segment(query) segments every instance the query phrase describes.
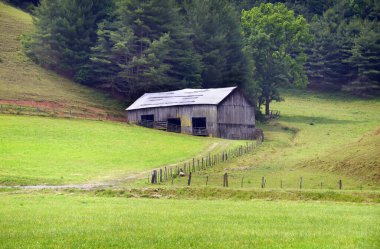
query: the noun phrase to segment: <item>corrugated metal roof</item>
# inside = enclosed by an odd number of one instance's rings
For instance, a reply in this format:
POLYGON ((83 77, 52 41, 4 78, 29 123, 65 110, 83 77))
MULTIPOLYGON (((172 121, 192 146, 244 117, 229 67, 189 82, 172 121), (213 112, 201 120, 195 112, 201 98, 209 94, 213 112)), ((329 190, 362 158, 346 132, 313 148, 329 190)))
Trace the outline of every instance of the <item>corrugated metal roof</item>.
POLYGON ((184 89, 175 91, 154 93, 146 93, 138 99, 130 106, 125 110, 133 110, 146 108, 159 107, 173 106, 184 105, 216 105, 218 104, 233 91, 237 87, 228 87, 226 88, 221 88, 199 89, 184 89))

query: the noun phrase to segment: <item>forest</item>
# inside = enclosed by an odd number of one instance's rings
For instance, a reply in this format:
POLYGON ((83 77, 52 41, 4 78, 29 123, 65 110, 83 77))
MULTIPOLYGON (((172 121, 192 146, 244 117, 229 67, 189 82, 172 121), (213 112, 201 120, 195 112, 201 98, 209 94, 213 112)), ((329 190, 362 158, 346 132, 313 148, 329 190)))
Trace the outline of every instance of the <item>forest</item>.
POLYGON ((31 1, 7 0, 12 4, 28 10, 34 15, 35 32, 22 36, 24 50, 31 59, 41 65, 79 83, 108 91, 130 103, 145 92, 166 91, 187 88, 207 88, 237 85, 259 106, 266 104, 266 113, 269 113, 269 102, 282 100, 278 88, 306 87, 327 91, 343 91, 351 94, 365 96, 380 95, 380 28, 379 24, 380 2, 375 0, 308 0, 304 1, 290 0, 276 1, 254 0, 229 1, 211 0, 115 0, 111 1, 91 0, 53 0, 31 1))

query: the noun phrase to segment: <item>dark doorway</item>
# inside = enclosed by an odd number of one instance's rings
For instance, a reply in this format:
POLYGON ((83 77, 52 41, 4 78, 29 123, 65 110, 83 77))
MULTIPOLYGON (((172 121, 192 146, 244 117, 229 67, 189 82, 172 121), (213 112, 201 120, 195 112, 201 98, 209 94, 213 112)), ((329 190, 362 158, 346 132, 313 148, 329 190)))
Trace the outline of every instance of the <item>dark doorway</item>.
POLYGON ((152 128, 153 128, 154 124, 154 115, 152 114, 150 115, 141 115, 141 119, 140 124, 145 127, 152 128))
POLYGON ((208 132, 206 127, 206 117, 193 117, 192 120, 193 135, 202 136, 208 136, 208 132))
POLYGON ((167 126, 167 131, 171 132, 175 132, 180 133, 181 131, 181 122, 180 118, 170 118, 166 121, 168 121, 167 126))

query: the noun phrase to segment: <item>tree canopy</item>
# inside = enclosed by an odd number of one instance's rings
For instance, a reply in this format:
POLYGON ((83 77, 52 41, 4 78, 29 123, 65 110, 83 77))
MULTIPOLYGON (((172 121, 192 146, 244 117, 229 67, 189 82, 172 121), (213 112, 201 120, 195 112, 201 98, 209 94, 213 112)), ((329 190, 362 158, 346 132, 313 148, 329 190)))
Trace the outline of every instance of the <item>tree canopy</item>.
POLYGON ((242 30, 245 49, 252 59, 254 67, 254 79, 260 87, 261 93, 259 96, 259 105, 265 102, 265 114, 269 115, 269 105, 272 100, 280 100, 278 87, 292 85, 303 87, 307 85, 308 81, 303 65, 306 61, 306 55, 304 51, 305 46, 311 38, 308 25, 305 18, 299 15, 297 16, 283 4, 279 3, 273 4, 267 3, 242 12, 242 30))

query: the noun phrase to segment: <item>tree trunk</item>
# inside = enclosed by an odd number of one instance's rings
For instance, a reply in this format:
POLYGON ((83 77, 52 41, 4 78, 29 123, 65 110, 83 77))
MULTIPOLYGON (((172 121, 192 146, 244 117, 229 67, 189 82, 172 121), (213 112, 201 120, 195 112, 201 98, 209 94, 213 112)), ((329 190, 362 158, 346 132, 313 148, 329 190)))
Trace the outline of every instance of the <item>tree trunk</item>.
POLYGON ((266 86, 264 87, 265 103, 265 115, 270 115, 270 108, 269 110, 270 103, 269 88, 270 87, 266 86))

